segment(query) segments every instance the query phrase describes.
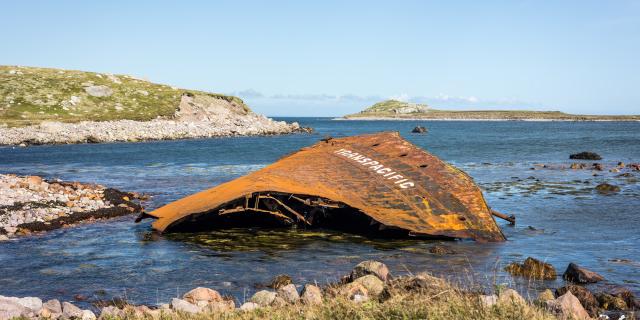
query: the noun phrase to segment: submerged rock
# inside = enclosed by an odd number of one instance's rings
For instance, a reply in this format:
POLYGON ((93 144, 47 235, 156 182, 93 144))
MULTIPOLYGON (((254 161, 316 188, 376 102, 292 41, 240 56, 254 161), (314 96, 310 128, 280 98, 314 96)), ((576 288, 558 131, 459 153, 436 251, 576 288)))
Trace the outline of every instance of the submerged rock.
POLYGON ((413 133, 421 133, 419 134, 426 133, 428 131, 426 127, 422 126, 417 126, 410 132, 413 133))
POLYGON ((514 262, 505 267, 505 271, 506 271, 513 275, 520 276, 528 278, 536 279, 551 280, 555 279, 557 276, 555 268, 552 265, 533 258, 529 256, 522 264, 514 262))
POLYGON ((602 157, 598 154, 593 152, 589 152, 585 151, 586 152, 575 153, 577 154, 571 154, 569 158, 571 159, 582 160, 602 160, 602 157))
POLYGON ((429 248, 429 252, 433 254, 440 255, 451 254, 455 254, 456 252, 448 247, 440 245, 436 245, 429 248))
POLYGON ((616 193, 621 191, 621 188, 618 186, 613 185, 606 183, 602 183, 598 185, 595 188, 599 193, 604 194, 616 193))
POLYGON ((563 275, 563 279, 571 282, 580 283, 595 283, 604 280, 604 277, 596 273, 585 268, 579 266, 573 263, 570 263, 567 268, 563 275))

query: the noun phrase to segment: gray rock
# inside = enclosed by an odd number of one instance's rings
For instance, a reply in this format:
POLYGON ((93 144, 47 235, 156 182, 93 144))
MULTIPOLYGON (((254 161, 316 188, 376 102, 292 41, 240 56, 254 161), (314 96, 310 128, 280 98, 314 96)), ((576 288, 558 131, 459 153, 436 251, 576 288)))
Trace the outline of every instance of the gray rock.
POLYGON ((86 93, 92 96, 97 97, 107 97, 112 95, 113 94, 113 90, 109 87, 104 85, 100 85, 96 86, 89 86, 84 88, 86 93))
POLYGON ((389 271, 387 267, 384 263, 376 261, 368 260, 369 261, 364 261, 355 266, 350 275, 350 278, 352 281, 356 279, 364 276, 370 274, 377 276, 381 281, 386 282, 389 278, 389 271))
POLYGON ((322 304, 322 294, 320 288, 314 285, 309 284, 305 285, 305 286, 301 295, 301 299, 304 304, 309 305, 315 305, 322 304))
POLYGON ((88 310, 82 310, 81 320, 95 320, 96 318, 95 314, 92 311, 88 310))
POLYGON ((367 291, 369 296, 373 297, 377 297, 383 292, 384 288, 384 283, 375 275, 370 274, 353 280, 353 283, 362 285, 367 291))
POLYGON ((100 315, 100 319, 113 318, 121 318, 125 317, 125 312, 122 310, 114 306, 112 306, 102 307, 100 315))
POLYGON ((240 308, 240 310, 245 311, 251 311, 256 309, 260 307, 257 303, 251 302, 245 302, 240 308))
POLYGON ((6 297, 0 296, 0 319, 10 319, 23 316, 28 316, 31 314, 33 314, 31 310, 18 303, 17 298, 6 297))
POLYGON ((286 301, 287 303, 294 304, 299 301, 300 297, 294 284, 289 284, 287 285, 282 287, 277 290, 277 295, 286 301))
POLYGON ((266 290, 262 290, 257 292, 251 297, 249 301, 252 302, 256 303, 262 307, 270 306, 273 302, 276 297, 276 293, 271 291, 266 290))
POLYGON ((171 302, 171 308, 176 311, 179 311, 193 314, 198 313, 201 311, 199 307, 193 304, 181 299, 175 298, 173 298, 171 302))
POLYGON ((44 303, 42 307, 48 311, 52 314, 62 314, 62 306, 59 300, 55 299, 51 299, 44 303))
POLYGON ((82 310, 76 306, 68 302, 63 302, 62 305, 62 316, 67 319, 82 319, 83 314, 83 310, 82 310))

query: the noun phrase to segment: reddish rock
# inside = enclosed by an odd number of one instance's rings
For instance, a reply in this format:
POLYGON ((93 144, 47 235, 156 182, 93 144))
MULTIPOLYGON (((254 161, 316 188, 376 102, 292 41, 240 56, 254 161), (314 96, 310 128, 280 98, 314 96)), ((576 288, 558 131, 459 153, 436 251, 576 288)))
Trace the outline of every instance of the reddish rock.
POLYGON ((595 296, 589 290, 584 287, 576 285, 567 285, 556 290, 556 296, 561 296, 570 291, 580 302, 583 307, 588 311, 591 316, 596 316, 597 310, 599 305, 597 300, 595 296))
POLYGON ((596 273, 585 268, 579 266, 573 263, 570 263, 567 268, 563 275, 563 279, 571 282, 578 283, 595 283, 604 280, 604 277, 596 273))

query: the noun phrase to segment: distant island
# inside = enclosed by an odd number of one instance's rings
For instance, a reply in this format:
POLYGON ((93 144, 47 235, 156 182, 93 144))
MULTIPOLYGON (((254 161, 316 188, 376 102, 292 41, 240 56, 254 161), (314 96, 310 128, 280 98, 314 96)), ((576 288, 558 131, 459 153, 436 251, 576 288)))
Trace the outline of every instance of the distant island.
POLYGON ((125 75, 44 68, 13 66, 0 66, 0 145, 16 145, 157 140, 214 137, 218 136, 279 134, 303 131, 297 123, 288 124, 282 121, 276 121, 254 113, 240 98, 221 94, 176 88, 125 75))
POLYGON ((640 121, 640 115, 579 115, 569 114, 558 111, 535 111, 513 110, 471 110, 467 111, 445 110, 434 109, 426 104, 409 103, 396 100, 387 100, 375 104, 358 113, 344 116, 343 119, 356 120, 410 120, 414 119, 437 120, 510 120, 565 121, 640 121))

